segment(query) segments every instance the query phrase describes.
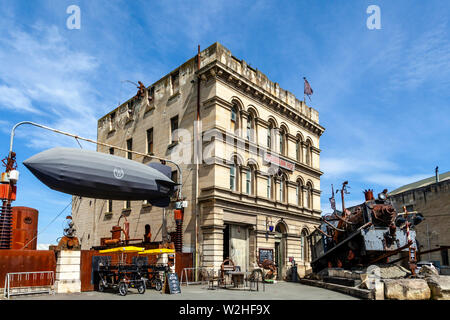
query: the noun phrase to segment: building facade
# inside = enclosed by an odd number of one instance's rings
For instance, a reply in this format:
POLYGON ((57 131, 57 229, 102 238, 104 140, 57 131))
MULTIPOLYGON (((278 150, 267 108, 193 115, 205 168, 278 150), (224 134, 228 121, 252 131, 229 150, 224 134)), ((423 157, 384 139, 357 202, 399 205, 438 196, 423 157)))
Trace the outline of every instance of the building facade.
MULTIPOLYGON (((423 222, 416 227, 416 238, 419 243, 419 251, 424 252, 450 245, 450 172, 441 174, 399 188, 389 193, 389 197, 392 199, 397 212, 403 212, 403 205, 409 212, 414 211, 421 213, 425 218, 423 222)), ((423 254, 420 258, 421 260, 432 261, 436 264, 441 267, 441 271, 446 274, 450 274, 448 249, 423 254)))
MULTIPOLYGON (((245 271, 255 267, 258 257, 271 257, 279 266, 279 276, 283 279, 292 257, 297 262, 300 274, 309 268, 310 257, 306 237, 320 222, 320 158, 319 139, 325 129, 319 125, 318 112, 267 78, 264 74, 232 56, 231 52, 220 44, 215 43, 191 59, 147 88, 143 98, 134 97, 98 120, 98 141, 135 151, 173 160, 181 167, 181 175, 173 166, 173 178, 182 184, 182 198, 189 204, 184 210, 183 233, 183 251, 195 253, 194 265, 219 268, 224 259, 229 257, 245 271)), ((98 245, 102 237, 111 237, 110 229, 124 212, 130 224, 130 238, 142 238, 146 230, 151 229, 151 241, 167 241, 175 230, 174 213, 174 201, 167 209, 152 207, 144 201, 109 201, 74 197, 72 213, 83 249, 98 245)), ((151 158, 99 146, 98 151, 111 153, 144 163, 155 161, 151 158)))

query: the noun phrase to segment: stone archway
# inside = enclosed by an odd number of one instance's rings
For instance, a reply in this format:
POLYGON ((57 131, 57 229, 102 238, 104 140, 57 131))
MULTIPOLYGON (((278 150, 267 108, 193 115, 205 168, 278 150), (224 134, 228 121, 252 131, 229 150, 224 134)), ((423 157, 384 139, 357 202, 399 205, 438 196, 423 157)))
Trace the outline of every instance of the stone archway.
POLYGON ((277 280, 281 280, 285 278, 286 272, 286 264, 287 242, 287 228, 284 222, 280 221, 275 228, 275 254, 274 261, 277 266, 277 280))

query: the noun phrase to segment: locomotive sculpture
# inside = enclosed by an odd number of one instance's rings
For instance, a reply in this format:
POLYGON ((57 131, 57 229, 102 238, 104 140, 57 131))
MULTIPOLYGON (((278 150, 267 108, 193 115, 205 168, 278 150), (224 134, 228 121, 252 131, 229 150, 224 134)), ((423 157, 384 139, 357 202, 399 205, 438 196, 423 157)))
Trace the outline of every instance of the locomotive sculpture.
POLYGON ((355 267, 363 267, 371 264, 388 262, 388 258, 396 254, 408 254, 410 268, 413 274, 415 268, 417 244, 415 237, 414 227, 424 219, 420 212, 408 213, 405 208, 403 214, 398 214, 388 197, 386 188, 375 198, 372 190, 365 190, 365 203, 349 208, 345 208, 344 195, 347 191, 348 182, 346 180, 341 187, 342 213, 335 209, 334 189, 330 200, 333 214, 322 216, 320 228, 316 228, 308 238, 311 250, 312 258, 311 265, 314 273, 326 268, 336 267, 348 269, 355 267))

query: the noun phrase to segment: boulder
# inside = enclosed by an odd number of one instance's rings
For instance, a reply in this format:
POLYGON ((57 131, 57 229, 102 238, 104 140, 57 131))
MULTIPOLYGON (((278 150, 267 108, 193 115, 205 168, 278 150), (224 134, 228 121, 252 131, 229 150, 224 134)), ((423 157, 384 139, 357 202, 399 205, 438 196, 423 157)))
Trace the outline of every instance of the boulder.
POLYGON ((425 278, 430 289, 431 293, 431 298, 434 300, 450 300, 450 276, 445 276, 433 275, 425 278))
POLYGON ((437 270, 434 266, 422 265, 419 271, 419 275, 426 277, 431 276, 439 276, 439 272, 437 270))
POLYGON ((390 279, 388 280, 384 280, 384 287, 385 299, 400 300, 428 300, 431 296, 431 292, 429 287, 427 283, 424 279, 390 279))
POLYGON ((410 274, 411 274, 411 272, 403 267, 398 265, 380 265, 380 275, 382 279, 395 279, 404 278, 410 274))

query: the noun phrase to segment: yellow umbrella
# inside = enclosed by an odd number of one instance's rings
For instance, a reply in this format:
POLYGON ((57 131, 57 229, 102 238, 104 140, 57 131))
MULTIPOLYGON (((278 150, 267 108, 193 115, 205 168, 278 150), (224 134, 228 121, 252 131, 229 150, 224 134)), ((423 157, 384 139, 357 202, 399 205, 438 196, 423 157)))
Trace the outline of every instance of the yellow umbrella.
POLYGON ((144 250, 146 248, 132 246, 128 246, 126 247, 119 247, 110 249, 100 250, 99 253, 103 253, 118 252, 139 252, 144 250))
POLYGON ((154 254, 171 253, 175 253, 175 250, 173 249, 161 248, 157 248, 159 249, 151 249, 140 252, 138 253, 141 254, 154 254))

